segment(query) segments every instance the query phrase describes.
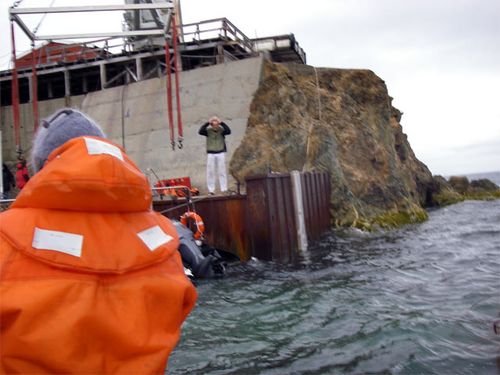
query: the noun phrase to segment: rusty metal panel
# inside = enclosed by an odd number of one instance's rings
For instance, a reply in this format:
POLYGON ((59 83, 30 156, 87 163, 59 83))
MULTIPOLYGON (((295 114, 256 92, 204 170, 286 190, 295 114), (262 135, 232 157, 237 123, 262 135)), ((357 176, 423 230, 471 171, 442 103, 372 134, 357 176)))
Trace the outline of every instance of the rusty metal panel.
POLYGON ((306 228, 307 232, 308 239, 311 239, 313 235, 314 227, 313 219, 314 215, 313 206, 311 196, 311 188, 310 173, 301 173, 302 191, 302 195, 304 208, 306 228))
MULTIPOLYGON (((234 196, 220 197, 207 197, 200 199, 195 198, 195 207, 198 214, 203 218, 205 225, 205 237, 208 244, 215 247, 235 254, 242 260, 246 260, 250 259, 250 255, 246 241, 246 201, 245 196, 234 196)), ((181 204, 186 201, 181 199, 176 202, 171 200, 159 201, 154 201, 154 209, 159 212, 173 208, 177 205, 181 204)), ((178 220, 180 216, 188 209, 185 205, 167 212, 162 213, 167 217, 178 220)))
POLYGON ((324 208, 323 214, 324 216, 323 221, 323 225, 326 231, 327 230, 331 228, 331 219, 330 215, 331 203, 331 183, 330 174, 325 172, 324 171, 322 175, 324 191, 323 193, 324 195, 324 200, 323 204, 324 208))
POLYGON ((290 174, 285 175, 273 175, 268 178, 269 194, 269 203, 272 220, 273 250, 273 259, 285 260, 289 260, 293 259, 297 245, 296 225, 295 221, 291 181, 290 174))
POLYGON ((315 172, 313 173, 305 173, 301 174, 302 180, 304 209, 305 213, 306 231, 307 229, 308 239, 313 240, 317 240, 325 231, 329 229, 329 215, 330 195, 329 174, 325 172, 315 172))
POLYGON ((330 228, 330 196, 331 192, 330 185, 330 177, 328 173, 324 172, 317 173, 318 188, 319 186, 318 195, 319 199, 318 204, 320 214, 319 217, 319 228, 322 228, 318 234, 318 238, 330 228))
POLYGON ((260 259, 286 261, 292 259, 295 255, 297 246, 296 229, 291 182, 289 174, 272 174, 265 176, 258 176, 247 179, 247 211, 249 228, 248 232, 252 255, 260 259))
POLYGON ((304 217, 306 229, 306 232, 309 239, 310 227, 310 223, 311 209, 309 204, 308 193, 308 183, 307 178, 305 173, 301 173, 302 196, 304 212, 304 217))
POLYGON ((324 201, 324 188, 322 178, 321 179, 322 175, 321 173, 316 173, 315 176, 316 183, 317 189, 317 194, 318 216, 318 229, 317 238, 318 238, 323 234, 324 230, 324 214, 325 210, 324 201))
POLYGON ((247 204, 247 208, 246 212, 247 218, 247 230, 249 250, 251 254, 259 259, 268 260, 272 260, 272 242, 271 229, 269 225, 272 219, 268 207, 267 189, 265 177, 255 177, 246 180, 247 204))
POLYGON ((319 177, 319 173, 310 174, 313 181, 313 203, 315 207, 315 211, 316 213, 314 223, 315 227, 314 236, 314 240, 318 240, 323 232, 321 217, 323 211, 321 205, 322 200, 320 182, 319 177))
MULTIPOLYGON (((291 179, 289 174, 270 174, 263 176, 254 176, 246 180, 247 196, 207 197, 195 201, 196 209, 204 220, 206 228, 206 238, 208 243, 214 246, 238 255, 242 260, 247 260, 252 256, 265 260, 275 260, 284 261, 293 260, 297 255, 298 241, 297 236, 291 179)), ((330 228, 330 176, 327 172, 301 173, 305 222, 308 239, 313 241, 319 239, 322 234, 330 228)), ((154 202, 155 210, 160 211, 180 205, 183 200, 177 202, 169 201, 154 202)), ((176 219, 187 210, 185 205, 163 214, 176 219)))
POLYGON ((307 172, 306 177, 306 178, 308 182, 308 189, 307 200, 308 198, 310 209, 311 207, 310 214, 311 215, 309 218, 310 231, 308 234, 309 239, 314 240, 317 227, 316 221, 317 209, 315 204, 314 203, 314 187, 313 183, 312 174, 307 172))

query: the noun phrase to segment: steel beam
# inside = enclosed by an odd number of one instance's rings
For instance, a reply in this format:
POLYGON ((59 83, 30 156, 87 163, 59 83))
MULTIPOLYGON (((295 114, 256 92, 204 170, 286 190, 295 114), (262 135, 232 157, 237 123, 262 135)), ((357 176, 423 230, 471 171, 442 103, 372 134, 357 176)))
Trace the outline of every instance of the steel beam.
POLYGON ((17 70, 16 61, 17 61, 16 54, 15 41, 14 22, 12 21, 10 22, 11 32, 11 44, 12 62, 13 66, 11 72, 12 70, 12 87, 11 91, 12 97, 12 113, 14 125, 14 132, 16 147, 16 149, 19 153, 21 150, 20 135, 20 124, 19 91, 19 87, 17 70))
POLYGON ((36 132, 38 128, 39 121, 38 100, 38 80, 36 68, 36 60, 35 53, 34 44, 32 44, 32 75, 30 80, 31 88, 31 96, 33 112, 34 126, 34 131, 36 132))
POLYGON ((112 38, 122 38, 134 36, 159 36, 164 35, 164 31, 161 29, 153 29, 149 30, 123 31, 100 33, 92 33, 76 34, 54 35, 45 35, 35 36, 35 40, 50 40, 73 39, 112 38))
MULTIPOLYGON (((72 70, 77 70, 85 68, 98 66, 104 63, 110 64, 128 61, 132 58, 129 56, 118 56, 116 57, 111 57, 105 60, 96 60, 96 61, 80 63, 68 65, 67 67, 60 67, 56 62, 49 66, 42 67, 37 70, 37 75, 45 75, 64 71, 65 69, 72 70)), ((218 42, 211 42, 209 43, 204 43, 201 45, 183 46, 180 49, 181 52, 189 52, 217 47, 218 42)), ((160 50, 153 52, 145 52, 132 55, 133 56, 143 58, 164 56, 166 51, 160 50)), ((24 69, 19 74, 19 78, 28 78, 31 73, 24 69)), ((11 75, 2 75, 0 78, 0 82, 13 80, 11 75)), ((147 77, 149 72, 144 75, 147 77)))
POLYGON ((11 15, 11 20, 15 21, 17 24, 22 30, 30 39, 32 41, 34 40, 35 36, 24 23, 17 15, 11 15))
POLYGON ((65 13, 88 12, 117 11, 137 10, 172 9, 174 4, 165 3, 163 4, 134 4, 112 5, 103 5, 64 7, 49 7, 27 8, 10 8, 8 12, 12 15, 34 14, 57 13, 65 13))
POLYGON ((138 4, 82 6, 68 7, 52 7, 30 8, 9 8, 9 13, 11 20, 15 21, 23 31, 32 41, 70 39, 76 39, 83 38, 83 39, 100 37, 107 38, 114 38, 138 36, 164 35, 165 30, 161 29, 145 30, 127 31, 108 33, 77 34, 36 36, 26 25, 18 15, 48 14, 49 13, 66 13, 89 12, 117 11, 138 10, 150 10, 173 9, 173 4, 165 3, 163 4, 138 4))

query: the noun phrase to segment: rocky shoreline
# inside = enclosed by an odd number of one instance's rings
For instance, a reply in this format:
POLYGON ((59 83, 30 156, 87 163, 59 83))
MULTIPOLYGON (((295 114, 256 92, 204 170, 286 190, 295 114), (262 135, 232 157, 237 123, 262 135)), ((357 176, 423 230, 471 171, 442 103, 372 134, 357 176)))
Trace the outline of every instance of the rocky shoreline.
POLYGON ((235 152, 230 163, 230 172, 239 183, 244 185, 246 176, 275 172, 286 173, 293 170, 306 171, 329 171, 331 178, 331 211, 332 225, 342 227, 351 226, 369 230, 377 226, 390 227, 427 220, 427 207, 441 206, 467 199, 485 199, 500 197, 500 191, 486 182, 474 183, 465 183, 466 189, 459 188, 458 178, 447 181, 439 176, 433 176, 427 167, 417 159, 400 124, 402 113, 393 106, 384 81, 369 70, 318 68, 302 65, 264 62, 261 83, 253 98, 246 132, 242 142, 235 152))
POLYGON ((429 207, 440 207, 460 202, 466 200, 487 200, 500 199, 500 187, 488 179, 469 180, 467 177, 461 176, 452 176, 447 180, 441 176, 434 176, 434 185, 435 191, 432 192, 432 199, 429 203, 429 207))

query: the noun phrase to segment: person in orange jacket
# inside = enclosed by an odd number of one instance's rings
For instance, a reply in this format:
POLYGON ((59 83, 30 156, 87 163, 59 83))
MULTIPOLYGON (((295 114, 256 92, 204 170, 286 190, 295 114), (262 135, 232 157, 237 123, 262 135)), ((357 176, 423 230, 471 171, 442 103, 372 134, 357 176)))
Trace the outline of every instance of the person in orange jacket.
POLYGON ((0 215, 0 373, 45 374, 63 373, 98 374, 163 374, 170 354, 180 337, 181 325, 195 304, 196 290, 185 275, 178 247, 178 234, 170 220, 151 210, 151 191, 145 176, 120 147, 106 140, 98 125, 82 113, 72 109, 62 109, 42 124, 34 139, 31 164, 36 172, 20 193, 10 209, 0 215))

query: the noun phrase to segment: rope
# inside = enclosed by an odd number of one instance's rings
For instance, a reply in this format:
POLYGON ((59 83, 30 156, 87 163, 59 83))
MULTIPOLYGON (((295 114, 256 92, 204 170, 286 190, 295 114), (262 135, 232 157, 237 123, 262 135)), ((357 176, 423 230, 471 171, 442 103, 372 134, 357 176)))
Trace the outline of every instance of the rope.
MULTIPOLYGON (((321 96, 320 91, 319 80, 317 71, 316 67, 313 67, 315 73, 316 85, 317 92, 318 110, 318 119, 320 123, 322 119, 321 106, 321 96)), ((308 162, 310 158, 310 150, 311 136, 313 128, 313 121, 309 126, 307 137, 306 152, 306 162, 303 167, 303 171, 305 171, 308 166, 308 162)))
POLYGON ((125 135, 125 107, 124 105, 125 93, 128 86, 127 79, 125 79, 125 83, 122 87, 121 94, 121 121, 122 141, 122 146, 124 150, 126 150, 125 135))
POLYGON ((317 71, 316 67, 313 67, 314 69, 315 74, 317 91, 318 109, 318 116, 320 122, 321 120, 321 98, 320 91, 319 80, 317 71))
MULTIPOLYGON (((36 34, 38 30, 45 18, 47 14, 48 13, 44 13, 41 18, 38 24, 33 30, 33 34, 36 34)), ((50 9, 53 5, 55 1, 56 0, 52 0, 52 1, 49 6, 50 9)))

